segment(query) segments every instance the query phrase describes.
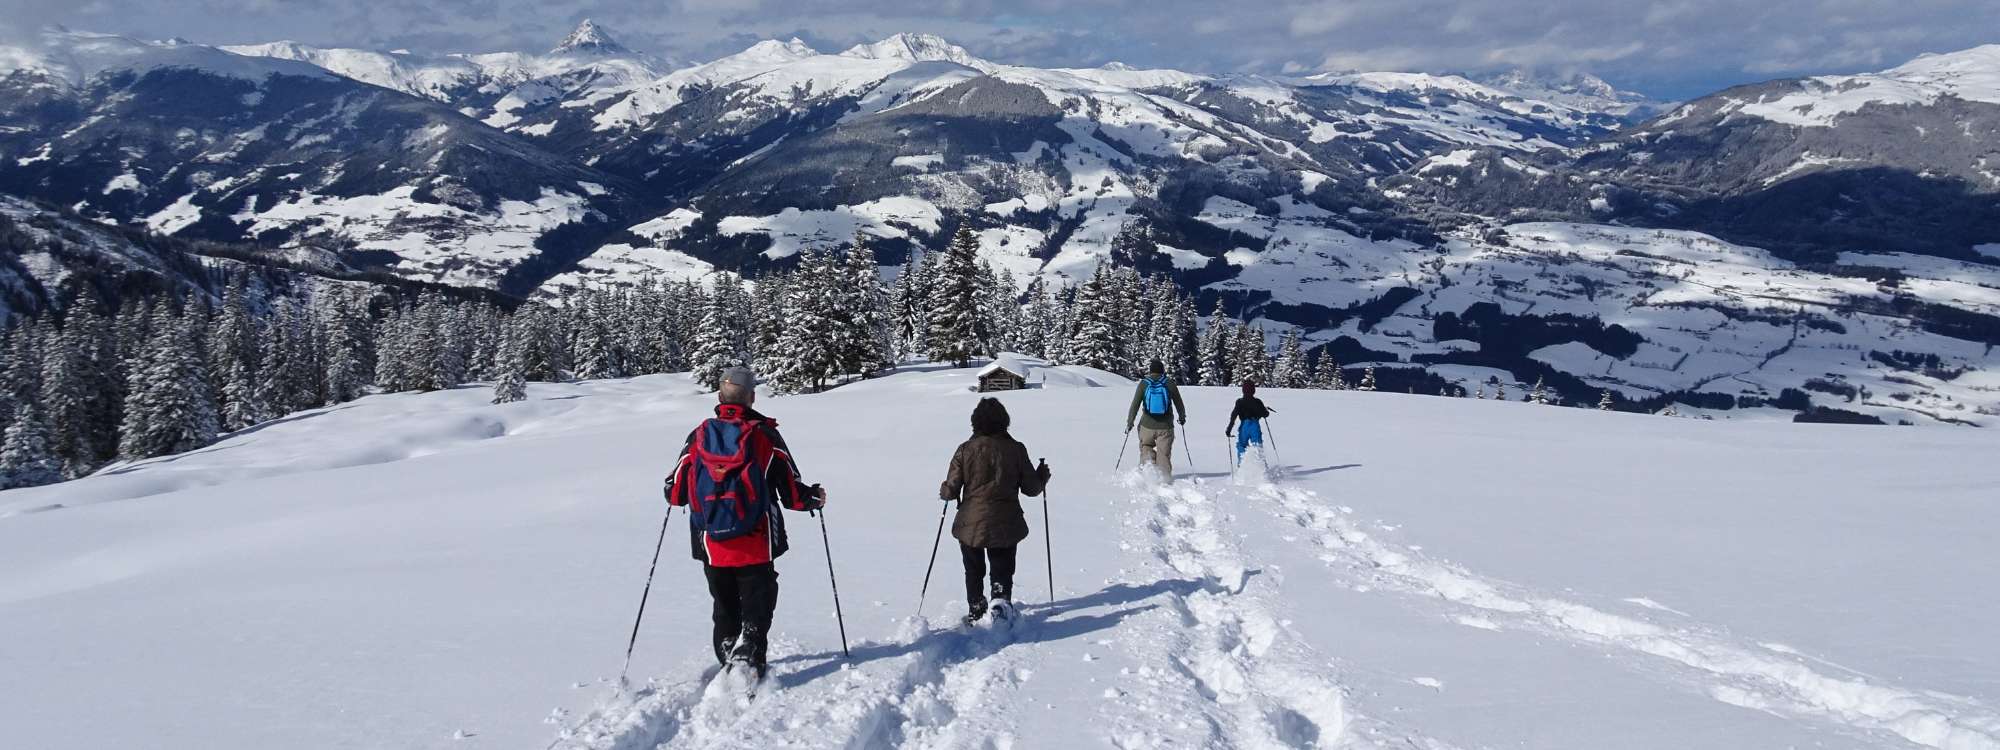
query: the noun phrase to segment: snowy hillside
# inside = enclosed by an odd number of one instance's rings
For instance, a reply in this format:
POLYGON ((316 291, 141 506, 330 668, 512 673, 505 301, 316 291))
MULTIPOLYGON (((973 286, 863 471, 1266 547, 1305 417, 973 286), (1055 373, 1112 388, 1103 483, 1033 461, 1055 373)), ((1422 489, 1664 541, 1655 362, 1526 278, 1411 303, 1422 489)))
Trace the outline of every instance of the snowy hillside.
POLYGON ((1869 106, 1893 107, 1930 106, 1945 96, 1972 102, 2000 104, 2000 45, 1988 45, 1953 53, 1925 55, 1903 65, 1878 73, 1847 76, 1823 76, 1801 80, 1799 91, 1775 98, 1742 104, 1740 112, 1784 123, 1809 127, 1828 127, 1838 118, 1869 106))
POLYGON ((484 388, 378 396, 265 424, 195 453, 124 466, 66 485, 0 493, 0 642, 34 645, 0 654, 12 690, 0 705, 0 744, 17 747, 1075 747, 2000 748, 2000 631, 1989 530, 2000 524, 1990 432, 1721 423, 1384 393, 1270 391, 1278 480, 1230 480, 1220 431, 1232 391, 1192 388, 1183 472, 1166 487, 1112 469, 1129 383, 1091 370, 1040 370, 1037 389, 1005 394, 1020 439, 1051 463, 1055 594, 1049 601, 1037 502, 1017 584, 1026 618, 1014 632, 960 631, 956 560, 942 557, 922 619, 912 617, 938 510, 934 490, 974 400, 970 370, 917 369, 818 395, 768 399, 809 478, 829 488, 827 523, 854 659, 842 661, 817 522, 796 516, 773 647, 774 687, 743 709, 694 687, 707 656, 707 603, 675 517, 632 669, 640 689, 622 698, 611 688, 662 512, 658 485, 680 437, 711 403, 680 375, 531 387, 529 401, 493 407, 484 388))

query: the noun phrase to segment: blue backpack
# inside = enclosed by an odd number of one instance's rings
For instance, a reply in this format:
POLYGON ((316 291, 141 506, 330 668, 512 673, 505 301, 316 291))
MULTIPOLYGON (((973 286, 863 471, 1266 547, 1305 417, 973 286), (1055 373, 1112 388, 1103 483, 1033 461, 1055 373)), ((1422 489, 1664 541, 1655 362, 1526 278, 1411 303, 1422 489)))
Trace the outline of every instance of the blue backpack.
POLYGON ((689 449, 692 458, 691 517, 698 528, 713 540, 724 541, 755 533, 762 527, 773 497, 766 472, 773 450, 770 440, 757 428, 757 422, 718 417, 706 420, 698 429, 689 449))
POLYGON ((1166 377, 1162 376, 1157 379, 1149 378, 1145 379, 1145 404, 1147 412, 1151 415, 1160 416, 1167 416, 1170 412, 1170 400, 1166 377))

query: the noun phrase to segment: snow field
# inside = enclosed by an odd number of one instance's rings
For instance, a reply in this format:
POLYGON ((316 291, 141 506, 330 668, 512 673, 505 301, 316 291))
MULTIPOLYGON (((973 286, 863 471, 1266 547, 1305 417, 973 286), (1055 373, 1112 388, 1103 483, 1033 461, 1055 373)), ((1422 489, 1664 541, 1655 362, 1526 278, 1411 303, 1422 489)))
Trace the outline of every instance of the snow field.
POLYGON ((912 617, 939 511, 934 488, 975 400, 972 371, 923 366, 816 395, 768 399, 810 480, 829 487, 828 525, 853 659, 841 660, 817 519, 792 513, 768 684, 752 702, 700 680, 710 667, 706 597, 675 514, 625 692, 613 685, 660 517, 659 481, 674 448, 711 402, 680 375, 530 387, 530 401, 493 407, 483 389, 375 396, 242 432, 200 452, 126 465, 68 484, 0 493, 0 641, 39 646, 0 652, 0 669, 30 688, 0 690, 0 744, 19 747, 818 748, 1738 747, 1991 748, 1999 735, 1991 571, 1995 440, 1983 432, 1707 422, 1384 393, 1271 391, 1270 463, 1227 474, 1219 430, 1234 390, 1186 388, 1192 417, 1173 483, 1110 470, 1130 381, 1078 367, 1041 370, 1037 389, 1000 394, 1032 456, 1050 458, 1055 594, 1048 593, 1039 500, 1032 500, 1015 586, 1022 611, 1012 628, 959 628, 963 588, 950 540, 941 547, 923 618, 912 617))

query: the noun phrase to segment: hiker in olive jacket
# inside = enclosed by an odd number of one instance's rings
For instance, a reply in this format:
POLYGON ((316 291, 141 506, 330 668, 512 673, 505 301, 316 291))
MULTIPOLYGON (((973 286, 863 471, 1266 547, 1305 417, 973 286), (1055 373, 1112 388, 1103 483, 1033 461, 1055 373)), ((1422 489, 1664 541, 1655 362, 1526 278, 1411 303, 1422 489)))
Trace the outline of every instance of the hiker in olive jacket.
POLYGON ((1165 375, 1163 363, 1155 358, 1149 364, 1147 376, 1137 386, 1128 412, 1126 432, 1130 433, 1137 417, 1141 463, 1154 465, 1164 478, 1171 479, 1173 471, 1171 450, 1174 444, 1176 424, 1185 425, 1186 413, 1177 385, 1165 375))
POLYGON ((989 561, 991 565, 990 597, 996 618, 1011 615, 1011 592, 1016 563, 1016 546, 1030 534, 1019 495, 1039 496, 1051 476, 1048 466, 1031 464, 1027 448, 1008 433, 1010 417, 1000 401, 993 398, 982 399, 971 413, 973 436, 959 446, 951 459, 948 475, 940 490, 941 500, 960 502, 951 534, 960 543, 970 610, 965 620, 975 621, 989 611, 986 584, 989 561))

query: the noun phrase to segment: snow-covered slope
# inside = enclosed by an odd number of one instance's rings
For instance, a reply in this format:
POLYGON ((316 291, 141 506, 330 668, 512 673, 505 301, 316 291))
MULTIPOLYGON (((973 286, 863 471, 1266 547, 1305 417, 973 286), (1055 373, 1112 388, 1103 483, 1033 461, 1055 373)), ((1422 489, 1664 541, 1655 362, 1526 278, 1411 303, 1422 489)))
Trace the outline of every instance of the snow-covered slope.
POLYGON ((0 45, 0 78, 32 79, 47 84, 79 88, 103 73, 118 71, 145 72, 163 69, 184 69, 245 80, 260 84, 272 76, 325 77, 326 73, 314 66, 288 61, 272 61, 248 58, 177 39, 160 42, 143 41, 122 36, 55 29, 19 44, 0 45))
POLYGON ((1807 127, 1828 127, 1841 117, 1871 106, 1894 107, 1927 107, 1946 97, 1972 102, 2000 104, 2000 45, 1988 45, 1947 54, 1927 54, 1900 66, 1877 73, 1841 76, 1822 76, 1799 80, 1795 91, 1743 103, 1738 112, 1782 123, 1807 127))
POLYGON ((1486 216, 1610 220, 1623 223, 1697 230, 1774 250, 1794 259, 1825 263, 1842 251, 1897 251, 1980 261, 1974 248, 2000 236, 2000 160, 1991 147, 2000 137, 2000 45, 1948 54, 1926 56, 1882 73, 1781 80, 1736 87, 1689 102, 1572 154, 1486 154, 1463 169, 1416 173, 1417 181, 1453 180, 1456 185, 1392 189, 1431 194, 1445 206, 1486 216), (1533 171, 1495 169, 1502 157, 1529 163, 1533 171))
POLYGON ((604 110, 625 106, 636 89, 650 84, 673 67, 669 61, 631 51, 615 41, 606 30, 586 18, 570 35, 545 54, 503 53, 460 55, 429 55, 349 49, 325 49, 289 42, 224 47, 235 54, 304 61, 349 78, 445 103, 490 125, 530 137, 547 138, 556 133, 585 129, 604 110))
POLYGON ((711 403, 680 376, 530 387, 530 401, 493 407, 484 389, 379 396, 269 424, 196 453, 127 466, 65 485, 0 493, 0 639, 10 687, 0 706, 1 745, 24 747, 1087 747, 1988 748, 2000 746, 2000 611, 1994 604, 1992 433, 1713 422, 1381 393, 1273 392, 1276 482, 1228 479, 1220 427, 1233 391, 1186 388, 1192 419, 1177 481, 1165 487, 1111 469, 1129 382, 1087 370, 1037 371, 1042 388, 1005 394, 1018 437, 1053 466, 1051 530, 1033 500, 1017 585, 1026 618, 1012 634, 952 627, 963 607, 955 560, 944 554, 921 619, 917 594, 940 508, 933 492, 974 401, 971 370, 920 369, 818 395, 768 399, 809 478, 830 490, 826 523, 854 658, 842 660, 817 521, 796 515, 776 628, 773 686, 745 709, 699 691, 709 607, 677 515, 669 531, 632 669, 638 692, 618 698, 612 688, 660 522, 659 480, 684 433, 711 403), (1046 584, 1045 534, 1054 553, 1054 597, 1046 584))
POLYGON ((544 240, 563 226, 585 238, 621 206, 620 180, 486 127, 439 103, 343 78, 302 62, 243 56, 200 45, 52 31, 40 35, 33 62, 0 80, 0 191, 39 199, 103 221, 138 225, 167 236, 284 246, 298 253, 360 251, 356 263, 393 268, 404 275, 468 286, 499 286, 507 273, 546 254, 577 250, 583 240, 544 240))

